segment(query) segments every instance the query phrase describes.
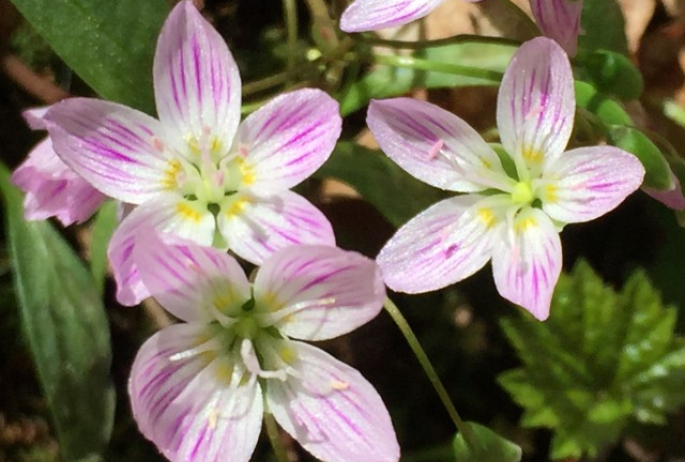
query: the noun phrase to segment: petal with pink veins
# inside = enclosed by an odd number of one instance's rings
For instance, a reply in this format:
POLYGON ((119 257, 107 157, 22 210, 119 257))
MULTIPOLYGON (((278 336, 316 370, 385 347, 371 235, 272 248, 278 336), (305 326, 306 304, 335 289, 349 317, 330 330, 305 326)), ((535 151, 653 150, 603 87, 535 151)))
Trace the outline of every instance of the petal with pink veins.
POLYGON ((395 98, 384 100, 375 100, 370 103, 367 119, 367 123, 382 150, 394 161, 413 176, 433 186, 451 191, 468 192, 480 191, 494 187, 504 190, 511 181, 504 171, 497 155, 474 129, 455 115, 432 104, 409 98, 395 98))
POLYGON ((133 363, 129 385, 133 414, 142 433, 172 462, 247 462, 254 451, 261 429, 263 409, 261 388, 256 380, 242 381, 244 371, 223 355, 208 337, 206 324, 177 324, 165 328, 146 341, 139 351, 133 363))
POLYGON ((193 148, 214 150, 216 155, 226 154, 230 148, 240 120, 241 94, 241 83, 238 68, 223 38, 201 15, 191 1, 183 0, 173 9, 163 27, 158 40, 153 69, 155 97, 159 117, 164 127, 166 140, 171 140, 173 145, 187 156, 193 156, 193 148))
POLYGON ((291 188, 312 174, 327 160, 334 148, 341 131, 342 120, 340 116, 338 103, 325 93, 317 89, 302 89, 278 96, 249 116, 240 126, 237 138, 238 153, 242 158, 243 181, 253 189, 262 192, 275 192, 291 188))
POLYGON ((566 51, 569 56, 576 55, 578 38, 581 29, 580 25, 583 0, 530 0, 530 5, 534 16, 541 31, 545 36, 554 40, 566 51))
POLYGON ((221 207, 217 220, 219 228, 230 249, 242 258, 259 265, 275 252, 283 248, 301 244, 324 245, 335 245, 335 239, 331 225, 323 214, 308 201, 292 191, 284 191, 273 195, 263 195, 244 192, 239 192, 228 197, 221 207))
POLYGON ((563 154, 543 175, 544 182, 540 187, 543 210, 553 219, 563 223, 572 223, 590 221, 609 212, 617 206, 641 185, 645 171, 639 160, 634 156, 618 148, 610 146, 596 146, 574 149, 563 154))
POLYGON ((295 358, 292 366, 298 373, 284 382, 272 380, 267 383, 265 392, 268 408, 282 428, 318 459, 328 462, 395 462, 399 460, 400 451, 392 424, 387 409, 373 386, 356 370, 344 364, 318 348, 300 342, 289 341, 283 342, 295 358))
POLYGON ((552 295, 562 267, 562 252, 559 236, 553 224, 546 214, 537 208, 523 208, 513 220, 512 227, 504 228, 495 243, 492 253, 492 264, 494 279, 499 293, 505 298, 529 311, 537 320, 544 320, 548 317, 552 295))
POLYGON ((377 258, 384 280, 388 287, 396 291, 411 293, 422 293, 442 288, 468 277, 485 265, 491 256, 493 232, 503 225, 502 205, 498 203, 499 199, 485 199, 475 195, 466 195, 443 200, 424 211, 402 226, 383 248, 377 258))
POLYGON ((573 75, 567 55, 556 42, 544 37, 538 37, 523 44, 516 53, 507 68, 499 91, 497 109, 497 121, 503 146, 518 164, 524 164, 535 172, 539 172, 545 163, 553 162, 564 152, 573 128, 575 112, 575 99, 573 75))
POLYGON ((658 190, 651 188, 643 188, 644 192, 656 200, 662 203, 668 207, 675 210, 685 210, 685 197, 679 180, 675 174, 671 173, 671 177, 673 186, 670 190, 658 190))
POLYGON ((115 103, 87 98, 70 98, 52 106, 44 117, 55 151, 66 164, 104 194, 124 202, 139 204, 156 197, 165 190, 165 172, 169 169, 170 154, 154 145, 160 130, 159 122, 143 113, 115 103))
POLYGON ((193 242, 178 238, 169 234, 162 235, 151 229, 141 231, 136 237, 133 257, 143 283, 152 295, 161 305, 175 316, 187 322, 199 321, 210 322, 216 319, 216 313, 227 316, 240 310, 243 304, 251 298, 250 285, 244 272, 235 259, 222 251, 211 247, 199 246, 193 242))
POLYGON ((16 185, 25 193, 24 206, 24 215, 27 220, 42 220, 55 216, 64 226, 83 222, 92 216, 107 198, 64 164, 54 151, 51 140, 47 138, 38 144, 29 154, 27 158, 12 174, 12 182, 16 185))
POLYGON ((446 0, 356 0, 344 11, 341 18, 340 27, 344 32, 359 32, 375 30, 403 25, 426 16, 446 0))
POLYGON ((350 332, 374 318, 381 311, 385 298, 385 287, 381 278, 379 269, 375 262, 358 253, 327 246, 296 246, 279 251, 266 261, 257 274, 254 286, 255 303, 269 306, 268 316, 282 333, 293 338, 316 341, 328 339, 350 332))
POLYGON ((151 228, 161 232, 171 233, 183 238, 187 238, 201 245, 209 246, 213 243, 215 228, 215 221, 213 216, 209 211, 198 208, 195 203, 186 200, 178 195, 169 193, 147 202, 133 210, 122 222, 115 231, 110 241, 107 254, 117 285, 117 299, 122 305, 133 306, 150 296, 150 292, 142 281, 134 256, 134 251, 137 233, 142 230, 147 231, 151 228))

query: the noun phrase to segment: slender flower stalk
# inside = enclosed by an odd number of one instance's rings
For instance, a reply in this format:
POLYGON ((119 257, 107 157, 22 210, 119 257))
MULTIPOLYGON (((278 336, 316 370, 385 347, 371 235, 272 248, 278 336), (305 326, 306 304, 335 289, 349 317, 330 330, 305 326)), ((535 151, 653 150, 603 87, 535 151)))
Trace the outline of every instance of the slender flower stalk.
POLYGON ((439 202, 405 224, 380 252, 378 259, 386 284, 396 291, 418 293, 439 289, 470 276, 491 260, 496 285, 501 295, 525 308, 541 321, 547 318, 552 294, 561 269, 562 258, 559 232, 565 224, 592 220, 612 210, 641 184, 645 170, 635 156, 612 146, 581 147, 564 152, 572 133, 575 110, 573 78, 568 56, 555 41, 540 37, 523 44, 506 70, 498 96, 497 117, 503 151, 498 154, 477 132, 456 116, 431 104, 406 98, 372 101, 366 121, 380 146, 390 158, 415 177, 439 188, 464 194, 439 202))
POLYGON ((278 251, 265 261, 251 284, 236 261, 219 249, 199 246, 171 235, 162 236, 150 229, 138 235, 134 253, 141 275, 154 297, 183 323, 164 328, 142 346, 132 367, 129 389, 135 419, 141 431, 173 462, 245 462, 250 458, 259 437, 263 413, 268 411, 279 425, 315 457, 325 462, 397 462, 400 451, 388 412, 376 391, 357 371, 302 340, 323 341, 350 332, 375 317, 382 308, 385 292, 377 264, 361 255, 328 246, 294 246, 278 251))
MULTIPOLYGON (((65 226, 86 221, 96 212, 107 197, 94 188, 85 180, 65 164, 55 152, 51 139, 47 138, 34 147, 26 159, 14 172, 11 181, 25 193, 24 206, 24 217, 28 220, 43 220, 54 216, 65 226)), ((37 130, 46 130, 42 119, 47 109, 43 108, 25 111, 24 115, 31 127, 37 130)))
POLYGON ((279 248, 301 243, 333 245, 335 241, 332 229, 324 215, 305 199, 288 190, 312 174, 331 154, 341 130, 338 103, 319 89, 303 89, 279 96, 261 107, 240 123, 241 95, 238 69, 223 39, 199 13, 190 0, 184 0, 174 8, 162 28, 154 58, 154 87, 159 120, 125 106, 95 99, 73 98, 54 105, 44 116, 56 151, 65 163, 104 194, 138 206, 122 223, 111 240, 108 253, 118 285, 118 300, 125 305, 136 304, 149 295, 131 258, 136 234, 142 225, 177 234, 201 244, 227 247, 246 260, 259 265, 279 248))

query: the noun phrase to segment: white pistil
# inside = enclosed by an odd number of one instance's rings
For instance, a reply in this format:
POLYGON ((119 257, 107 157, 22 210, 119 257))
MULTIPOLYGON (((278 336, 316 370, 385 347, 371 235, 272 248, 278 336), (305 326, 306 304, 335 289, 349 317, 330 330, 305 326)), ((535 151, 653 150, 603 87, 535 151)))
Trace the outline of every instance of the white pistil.
POLYGON ((287 378, 287 374, 285 370, 280 370, 266 371, 261 368, 253 343, 250 339, 245 338, 242 341, 240 348, 240 353, 244 363, 249 372, 255 375, 266 379, 275 378, 284 382, 287 378))

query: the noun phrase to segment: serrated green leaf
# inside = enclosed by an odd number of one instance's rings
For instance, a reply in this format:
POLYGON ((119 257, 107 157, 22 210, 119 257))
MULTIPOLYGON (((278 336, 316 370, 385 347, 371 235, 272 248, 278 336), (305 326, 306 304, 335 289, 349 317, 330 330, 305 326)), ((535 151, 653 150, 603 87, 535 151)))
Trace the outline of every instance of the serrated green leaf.
POLYGON ((360 193, 363 198, 373 205, 394 225, 399 226, 443 197, 440 191, 414 178, 399 167, 382 153, 365 148, 350 142, 339 142, 330 158, 314 175, 319 178, 332 177, 347 183, 360 193))
POLYGON ((152 88, 152 61, 158 34, 168 11, 168 6, 164 0, 51 0, 48 7, 44 0, 11 0, 19 11, 46 40, 60 58, 103 98, 125 104, 150 113, 154 112, 154 102, 152 88))
POLYGON ((473 448, 468 445, 461 431, 455 438, 454 443, 454 450, 456 462, 519 462, 522 456, 522 452, 519 446, 500 436, 488 428, 479 424, 472 422, 464 422, 471 430, 471 434, 475 439, 474 443, 478 446, 473 448))
POLYGON ((666 412, 672 412, 685 402, 682 386, 685 381, 685 340, 674 337, 676 310, 665 306, 642 270, 635 272, 619 294, 606 286, 585 262, 580 261, 570 275, 562 274, 553 298, 550 317, 546 323, 537 322, 524 315, 521 319, 508 319, 501 322, 502 328, 523 362, 523 367, 503 374, 498 379, 500 383, 524 409, 522 425, 547 427, 555 432, 551 451, 553 459, 592 456, 618 439, 630 422, 664 423, 666 412))
POLYGON ((659 190, 672 190, 673 184, 670 167, 666 159, 660 150, 648 137, 638 130, 630 127, 622 126, 610 126, 607 135, 609 143, 635 155, 640 161, 645 169, 645 174, 644 185, 659 190))
MULTIPOLYGON (((457 75, 441 72, 377 65, 360 80, 347 87, 344 94, 339 97, 341 105, 341 114, 346 115, 363 107, 373 98, 385 98, 404 94, 415 88, 440 88, 485 85, 496 85, 497 82, 481 78, 457 75)), ((452 62, 464 66, 503 72, 517 49, 515 45, 499 44, 467 43, 459 43, 451 45, 425 48, 414 53, 414 56, 438 63, 445 62, 452 62)))
POLYGON ((92 227, 90 247, 90 265, 94 280, 99 293, 102 294, 104 286, 104 282, 108 264, 107 257, 107 250, 110 239, 119 222, 117 215, 117 204, 111 201, 102 205, 96 216, 92 227))
POLYGON ((4 166, 0 166, 0 187, 4 196, 8 234, 8 242, 22 326, 32 353, 42 388, 50 410, 60 445, 60 452, 65 461, 99 460, 111 434, 114 411, 114 391, 109 379, 111 356, 108 324, 103 305, 96 290, 90 273, 69 246, 48 221, 24 222, 22 215, 21 194, 9 183, 9 173, 4 166))
POLYGON ((627 55, 628 53, 627 41, 625 33, 625 21, 621 9, 616 0, 584 0, 581 21, 582 28, 584 32, 579 38, 579 46, 584 49, 589 51, 593 51, 602 49, 609 50, 627 55))

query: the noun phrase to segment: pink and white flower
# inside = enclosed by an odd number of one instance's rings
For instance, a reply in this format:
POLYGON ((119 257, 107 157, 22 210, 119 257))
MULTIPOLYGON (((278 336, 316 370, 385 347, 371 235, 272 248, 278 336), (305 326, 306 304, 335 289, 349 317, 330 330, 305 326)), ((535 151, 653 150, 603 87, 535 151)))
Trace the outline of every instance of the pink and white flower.
POLYGON ((544 37, 523 43, 507 68, 498 96, 497 117, 503 151, 499 154, 459 117, 428 103, 402 98, 371 102, 367 122, 384 152, 413 176, 436 187, 465 194, 439 202, 405 224, 380 252, 378 259, 386 284, 396 291, 418 293, 439 289, 470 276, 491 260, 496 286, 502 296, 528 310, 539 320, 547 319, 552 294, 562 266, 561 244, 558 233, 565 224, 589 221, 609 212, 641 185, 645 170, 635 156, 611 146, 580 147, 564 152, 573 130, 575 103, 572 71, 567 56, 557 43, 544 37))
POLYGON ((265 261, 251 285, 236 260, 219 250, 151 232, 140 235, 134 252, 142 278, 156 299, 183 322, 163 329, 148 340, 139 351, 133 365, 129 385, 133 413, 142 433, 172 462, 247 462, 257 443, 264 411, 272 414, 280 426, 316 458, 326 462, 393 462, 399 460, 399 449, 390 417, 378 393, 357 371, 302 340, 319 341, 345 334, 373 319, 382 307, 385 291, 376 263, 360 255, 328 246, 295 246, 278 251, 265 261))
POLYGON ((305 199, 288 190, 312 174, 330 155, 340 134, 341 124, 337 102, 320 90, 304 89, 277 97, 240 123, 241 85, 238 69, 223 39, 199 13, 190 0, 184 0, 175 7, 163 26, 154 58, 154 89, 159 120, 138 111, 112 102, 83 98, 72 98, 54 105, 45 117, 56 151, 66 164, 105 194, 121 201, 138 205, 117 230, 110 244, 109 255, 118 284, 118 299, 125 304, 136 304, 148 294, 131 259, 134 236, 142 223, 188 238, 201 244, 227 247, 246 260, 259 264, 275 251, 286 246, 304 243, 333 245, 335 241, 331 226, 323 214, 305 199))
MULTIPOLYGON (((55 152, 50 139, 46 138, 35 146, 26 159, 14 172, 11 181, 25 193, 24 206, 24 217, 28 220, 44 220, 51 217, 55 217, 65 226, 85 221, 93 215, 107 198, 94 188, 85 180, 77 174, 60 159, 55 152)), ((36 130, 45 130, 42 118, 47 109, 34 109, 24 112, 24 116, 31 127, 36 130)))
MULTIPOLYGON (((355 0, 342 14, 340 26, 344 32, 359 32, 375 30, 403 25, 426 16, 446 0, 355 0)), ((576 54, 577 40, 580 31, 580 19, 582 8, 582 0, 530 0, 531 9, 542 34, 557 41, 571 57, 576 54)), ((471 2, 476 2, 481 0, 464 0, 471 2)))

